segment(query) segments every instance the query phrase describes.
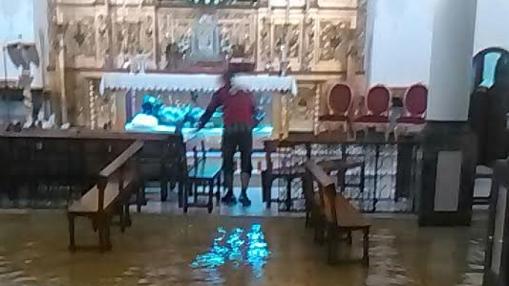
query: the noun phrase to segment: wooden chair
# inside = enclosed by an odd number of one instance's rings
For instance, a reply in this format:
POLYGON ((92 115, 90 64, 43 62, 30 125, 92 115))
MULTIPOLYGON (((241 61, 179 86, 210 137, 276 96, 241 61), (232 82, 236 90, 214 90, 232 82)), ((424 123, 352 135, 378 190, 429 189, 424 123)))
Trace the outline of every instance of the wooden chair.
POLYGON ((352 92, 351 88, 347 84, 341 83, 331 83, 326 93, 327 95, 327 99, 328 109, 326 114, 319 116, 319 122, 339 124, 343 132, 349 134, 350 129, 349 122, 349 113, 352 103, 352 92))
POLYGON ((116 214, 120 215, 120 225, 122 231, 131 224, 129 213, 129 199, 132 193, 139 191, 140 187, 139 182, 139 171, 135 160, 134 165, 128 164, 135 159, 135 155, 142 149, 144 145, 142 141, 136 141, 131 145, 121 154, 109 164, 101 170, 97 184, 82 196, 81 199, 71 204, 68 208, 67 213, 69 224, 69 237, 70 241, 69 248, 72 252, 77 249, 75 241, 75 217, 82 216, 91 219, 95 230, 98 230, 99 244, 99 249, 103 251, 111 249, 110 230, 112 216, 116 214))
POLYGON ((371 225, 356 208, 353 207, 341 194, 337 194, 335 185, 331 177, 320 167, 314 161, 310 160, 305 164, 307 172, 305 184, 306 197, 309 202, 312 213, 311 217, 315 231, 315 239, 321 241, 324 235, 326 236, 328 252, 328 262, 332 263, 336 262, 338 240, 341 234, 346 234, 350 243, 351 241, 351 232, 360 230, 363 234, 363 252, 362 263, 367 266, 369 263, 369 234, 371 225), (318 195, 314 191, 314 180, 318 185, 318 195))
POLYGON ((426 86, 422 84, 415 84, 408 88, 405 94, 404 103, 405 114, 397 120, 397 125, 395 129, 395 137, 397 138, 399 133, 415 132, 419 132, 422 128, 424 126, 427 107, 428 90, 426 86))
POLYGON ((382 85, 376 85, 370 89, 367 95, 366 102, 367 114, 362 115, 358 117, 353 121, 352 126, 354 137, 359 130, 364 131, 364 134, 367 134, 368 129, 373 127, 378 131, 385 131, 386 128, 389 121, 388 116, 391 94, 388 88, 382 85))

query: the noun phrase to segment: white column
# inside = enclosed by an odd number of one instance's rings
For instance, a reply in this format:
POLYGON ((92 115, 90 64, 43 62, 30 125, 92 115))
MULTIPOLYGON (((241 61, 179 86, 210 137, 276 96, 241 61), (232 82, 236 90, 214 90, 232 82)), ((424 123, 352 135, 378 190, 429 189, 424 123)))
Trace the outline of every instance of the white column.
POLYGON ((434 121, 466 121, 468 117, 469 101, 472 79, 472 60, 476 18, 477 0, 434 0, 435 4, 432 41, 430 75, 428 108, 427 113, 427 120, 434 121))

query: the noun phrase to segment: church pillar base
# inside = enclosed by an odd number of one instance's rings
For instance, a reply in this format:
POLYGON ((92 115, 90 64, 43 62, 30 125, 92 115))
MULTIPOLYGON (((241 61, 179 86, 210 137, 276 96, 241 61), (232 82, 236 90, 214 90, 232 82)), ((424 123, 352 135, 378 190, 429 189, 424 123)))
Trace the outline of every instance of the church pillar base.
POLYGON ((462 226, 469 225, 471 221, 475 170, 476 166, 476 139, 465 122, 437 122, 429 121, 422 133, 422 156, 421 183, 418 198, 418 220, 420 226, 462 226))

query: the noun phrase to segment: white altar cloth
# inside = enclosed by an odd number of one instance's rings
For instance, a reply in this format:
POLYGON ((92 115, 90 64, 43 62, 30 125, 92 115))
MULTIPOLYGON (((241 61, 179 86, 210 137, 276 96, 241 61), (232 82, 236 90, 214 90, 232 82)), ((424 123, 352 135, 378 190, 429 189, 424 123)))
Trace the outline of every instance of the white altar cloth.
MULTIPOLYGON (((100 85, 100 93, 103 94, 105 90, 149 90, 172 91, 192 91, 213 92, 217 90, 221 87, 221 75, 201 74, 168 74, 146 73, 142 74, 122 73, 104 73, 100 85)), ((295 96, 297 93, 297 84, 295 78, 288 76, 273 76, 266 74, 258 75, 239 75, 233 79, 236 84, 243 88, 252 92, 261 92, 265 91, 280 92, 289 92, 295 96)))

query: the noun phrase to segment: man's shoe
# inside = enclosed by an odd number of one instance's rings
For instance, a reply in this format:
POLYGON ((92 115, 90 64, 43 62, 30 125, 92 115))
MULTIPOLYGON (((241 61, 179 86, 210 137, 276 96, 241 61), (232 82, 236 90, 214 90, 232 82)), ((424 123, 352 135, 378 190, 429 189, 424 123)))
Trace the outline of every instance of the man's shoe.
POLYGON ((246 194, 241 194, 240 198, 239 196, 239 201, 242 203, 243 207, 247 207, 251 205, 251 201, 246 194))
POLYGON ((228 192, 221 200, 223 204, 224 203, 230 205, 232 205, 236 203, 236 199, 233 193, 232 192, 228 192))

